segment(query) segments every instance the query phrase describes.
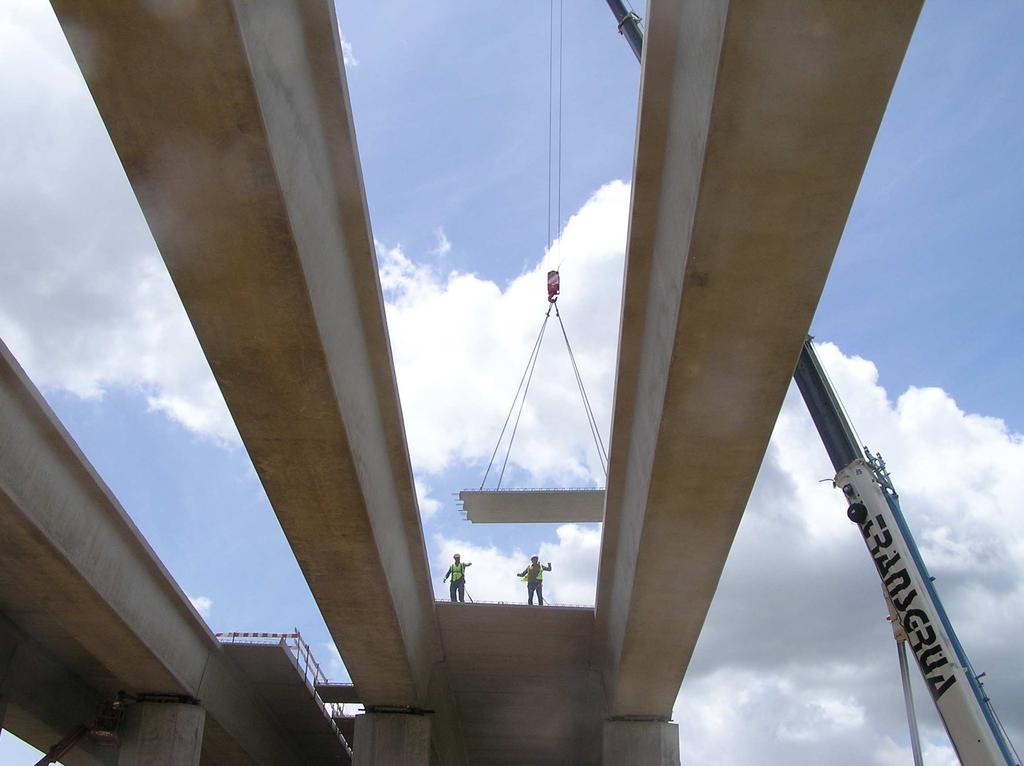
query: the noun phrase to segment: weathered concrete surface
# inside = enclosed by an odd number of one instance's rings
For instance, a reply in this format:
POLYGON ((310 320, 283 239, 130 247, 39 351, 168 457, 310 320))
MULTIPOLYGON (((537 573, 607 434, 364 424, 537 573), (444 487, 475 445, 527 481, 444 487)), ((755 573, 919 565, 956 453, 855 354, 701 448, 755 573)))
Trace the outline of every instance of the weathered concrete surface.
POLYGON ((322 703, 326 700, 318 700, 291 650, 283 643, 243 643, 223 643, 224 650, 244 674, 247 680, 266 702, 273 715, 293 737, 305 763, 320 763, 325 764, 346 763, 350 761, 345 745, 336 726, 322 703))
POLYGON ((687 2, 651 0, 648 13, 606 508, 597 602, 609 716, 668 717, 696 642, 800 351, 920 8, 920 0, 873 3, 837 3, 830 0, 766 0, 687 2))
POLYGON ((436 710, 432 740, 444 762, 462 760, 456 723, 448 720, 429 573, 405 440, 343 68, 335 6, 328 0, 219 0, 164 8, 160 3, 54 0, 53 4, 251 458, 332 635, 366 704, 426 707, 436 710))
MULTIPOLYGON (((116 692, 178 694, 198 698, 230 739, 256 763, 273 764, 301 763, 288 736, 274 722, 160 561, 5 347, 0 342, 0 612, 55 660, 53 672, 77 676, 88 695, 110 700, 116 692)), ((82 702, 76 723, 91 723, 96 707, 82 702)), ((41 741, 11 724, 13 731, 38 747, 41 741)), ((18 704, 46 711, 45 700, 28 700, 18 704)), ((53 717, 51 727, 63 728, 67 722, 53 717)))
POLYGON ((647 766, 680 766, 680 754, 679 731, 677 724, 658 721, 609 721, 604 724, 603 733, 603 756, 602 763, 606 766, 617 764, 643 764, 647 766))
POLYGON ((354 751, 354 766, 391 766, 395 764, 406 766, 428 766, 430 762, 430 739, 431 721, 429 716, 391 713, 369 713, 355 716, 355 731, 360 745, 354 751))
POLYGON ((457 703, 470 764, 600 764, 602 702, 599 673, 594 656, 594 611, 588 608, 532 607, 523 605, 453 604, 441 602, 437 608, 445 648, 448 674, 457 703))
POLYGON ((199 766, 202 746, 205 712, 201 706, 191 704, 143 702, 129 706, 118 730, 119 744, 117 766, 199 766))
POLYGON ((576 523, 599 522, 603 520, 605 491, 600 489, 532 489, 528 490, 488 490, 480 491, 466 490, 460 491, 459 496, 468 519, 474 523, 576 523))

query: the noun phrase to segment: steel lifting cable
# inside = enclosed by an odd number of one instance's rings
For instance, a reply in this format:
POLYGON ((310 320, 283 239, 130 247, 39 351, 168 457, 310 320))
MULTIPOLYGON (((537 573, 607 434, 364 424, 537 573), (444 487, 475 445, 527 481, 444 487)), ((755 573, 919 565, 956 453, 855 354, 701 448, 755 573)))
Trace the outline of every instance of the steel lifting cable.
POLYGON ((551 0, 549 35, 549 93, 548 116, 549 122, 548 127, 547 166, 547 225, 545 249, 552 244, 552 163, 553 141, 553 111, 554 89, 553 83, 554 59, 554 0, 551 0))
POLYGON ((558 89, 558 145, 557 192, 557 215, 555 232, 558 236, 558 244, 559 270, 564 260, 562 256, 561 219, 561 198, 562 154, 563 146, 562 137, 563 115, 563 65, 564 57, 563 52, 564 48, 563 41, 563 9, 562 0, 558 0, 559 4, 559 38, 558 89))
POLYGON ((599 426, 591 404, 559 309, 555 298, 549 298, 549 307, 535 342, 523 374, 480 485, 480 490, 483 490, 510 422, 514 422, 495 489, 500 489, 510 456, 529 390, 536 367, 543 338, 552 307, 556 314, 587 418, 588 424, 603 471, 607 478, 609 457, 601 436, 599 426), (511 421, 513 412, 516 412, 515 420, 511 421))
MULTIPOLYGON (((561 0, 551 0, 550 9, 549 48, 548 158, 547 191, 547 248, 552 245, 556 236, 560 236, 561 218, 562 130, 563 46, 563 5, 561 0), (556 157, 555 92, 555 1, 558 5, 557 159, 556 157)), ((492 454, 480 486, 483 490, 510 422, 513 426, 497 482, 498 490, 501 485, 539 355, 539 351, 552 306, 558 318, 587 416, 589 426, 606 476, 608 459, 588 396, 555 301, 549 293, 549 307, 492 454), (512 417, 518 403, 519 409, 513 422, 512 417)), ((559 238, 557 257, 561 257, 561 242, 559 238)))
POLYGON ((587 416, 588 422, 606 478, 608 473, 608 455, 600 435, 600 430, 586 391, 568 336, 557 305, 555 304, 555 310, 573 369, 587 416))
MULTIPOLYGON (((549 29, 549 76, 548 137, 547 160, 548 165, 547 184, 547 238, 544 246, 549 249, 560 235, 561 221, 562 129, 563 94, 563 11, 562 0, 554 0, 550 0, 549 29), (556 113, 555 64, 555 2, 558 2, 558 56, 557 111, 556 113)), ((561 266, 561 242, 559 238, 556 256, 561 266)))
MULTIPOLYGON (((481 491, 483 489, 516 405, 520 400, 520 392, 523 392, 524 382, 529 388, 528 376, 532 381, 532 372, 535 368, 542 340, 550 314, 550 306, 537 336, 537 337, 507 416, 500 433, 480 486, 481 491)), ((524 391, 519 414, 509 442, 509 452, 525 401, 525 393, 524 391)), ((498 484, 499 487, 508 459, 508 452, 507 450, 498 484)))
MULTIPOLYGON (((509 458, 511 450, 525 404, 528 391, 539 356, 540 344, 540 339, 538 341, 532 361, 532 363, 520 403, 520 407, 513 427, 497 484, 499 490, 509 458)), ((542 325, 541 338, 550 315, 550 304, 542 325)))

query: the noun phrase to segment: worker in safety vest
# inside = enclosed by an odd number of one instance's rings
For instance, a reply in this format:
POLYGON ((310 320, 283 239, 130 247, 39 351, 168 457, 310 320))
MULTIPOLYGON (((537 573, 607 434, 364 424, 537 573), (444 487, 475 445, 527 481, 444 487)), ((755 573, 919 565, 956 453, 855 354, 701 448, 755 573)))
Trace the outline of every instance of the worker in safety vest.
POLYGON ((447 581, 451 577, 450 592, 450 601, 464 603, 465 597, 465 570, 468 566, 472 566, 470 562, 464 563, 461 562, 459 553, 455 553, 453 557, 454 561, 445 576, 443 581, 447 581))
POLYGON ((544 571, 552 571, 552 566, 550 562, 545 565, 539 564, 539 555, 532 555, 530 565, 517 575, 524 581, 527 582, 528 594, 528 604, 532 606, 535 592, 540 606, 544 604, 542 589, 544 571))

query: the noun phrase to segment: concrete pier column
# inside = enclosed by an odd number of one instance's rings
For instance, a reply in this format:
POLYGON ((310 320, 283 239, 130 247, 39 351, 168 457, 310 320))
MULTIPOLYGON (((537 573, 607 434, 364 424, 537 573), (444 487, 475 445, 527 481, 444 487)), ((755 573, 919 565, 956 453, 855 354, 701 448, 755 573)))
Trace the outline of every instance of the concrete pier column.
POLYGON ((205 719, 205 710, 199 705, 174 702, 139 702, 128 707, 118 731, 120 745, 117 766, 199 766, 205 719))
POLYGON ((603 766, 625 766, 631 764, 638 766, 680 766, 678 724, 659 721, 633 721, 615 720, 605 722, 603 730, 603 766))
POLYGON ((356 717, 353 756, 354 766, 388 766, 392 764, 401 764, 409 766, 428 766, 430 759, 430 718, 426 715, 370 712, 356 717))

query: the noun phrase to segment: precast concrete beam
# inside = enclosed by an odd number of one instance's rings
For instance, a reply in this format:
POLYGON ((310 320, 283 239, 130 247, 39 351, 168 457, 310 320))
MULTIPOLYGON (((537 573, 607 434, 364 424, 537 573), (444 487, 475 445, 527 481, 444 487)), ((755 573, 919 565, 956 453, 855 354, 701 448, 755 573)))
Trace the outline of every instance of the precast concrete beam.
POLYGON ((304 763, 340 764, 349 762, 349 754, 324 703, 334 700, 326 700, 313 689, 304 662, 300 664, 295 653, 284 641, 274 643, 241 641, 223 643, 224 650, 242 672, 252 687, 262 696, 273 715, 279 720, 287 720, 304 763))
POLYGON ((433 697, 441 655, 426 555, 389 344, 333 2, 329 0, 214 0, 165 8, 161 3, 55 0, 53 4, 247 450, 330 631, 365 704, 436 709, 434 743, 451 759, 462 760, 454 726, 444 723, 447 701, 433 697))
POLYGON ((117 766, 199 766, 202 748, 205 712, 199 704, 186 704, 171 702, 141 702, 129 706, 118 730, 119 746, 117 766))
POLYGON ((791 377, 918 14, 921 0, 872 3, 838 3, 828 0, 710 0, 704 2, 650 1, 647 21, 605 518, 596 607, 609 717, 668 718, 702 626, 791 377))
POLYGON ((301 763, 293 744, 221 649, 220 644, 6 348, 0 342, 0 612, 103 699, 111 700, 116 692, 174 694, 201 699, 209 714, 257 764, 301 763))
POLYGON ((459 498, 469 521, 476 523, 578 523, 601 522, 603 517, 605 492, 601 489, 520 489, 516 490, 464 490, 459 492, 459 498))

